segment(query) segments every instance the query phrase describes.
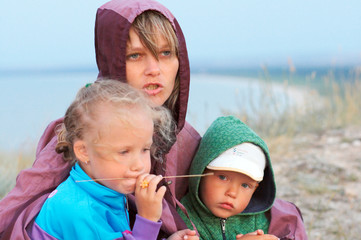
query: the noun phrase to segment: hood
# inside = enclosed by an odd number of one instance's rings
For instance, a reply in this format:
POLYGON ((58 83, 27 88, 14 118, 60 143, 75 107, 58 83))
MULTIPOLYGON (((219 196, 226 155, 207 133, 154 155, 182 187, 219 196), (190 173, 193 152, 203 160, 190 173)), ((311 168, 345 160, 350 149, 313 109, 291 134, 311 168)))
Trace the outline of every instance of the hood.
POLYGON ((181 29, 177 21, 169 10, 159 3, 151 0, 112 0, 99 7, 96 14, 95 33, 95 41, 96 59, 100 78, 107 78, 116 79, 124 82, 126 78, 125 68, 126 56, 126 44, 130 27, 136 17, 145 11, 150 10, 154 10, 159 12, 165 16, 171 23, 176 33, 179 44, 179 68, 178 73, 180 80, 180 93, 176 104, 177 120, 178 132, 182 129, 185 122, 187 107, 189 91, 190 72, 188 56, 185 40, 181 29))
MULTIPOLYGON (((274 177, 268 148, 264 141, 251 129, 245 124, 237 118, 232 116, 225 117, 221 117, 215 120, 206 132, 201 141, 199 148, 191 165, 190 174, 202 174, 209 163, 223 152, 230 148, 245 142, 250 142, 260 147, 264 151, 266 158, 266 166, 264 172, 264 176, 247 207, 240 215, 247 215, 265 212, 271 208, 275 199, 276 189, 274 177)), ((193 203, 196 202, 198 206, 196 208, 201 211, 203 210, 206 214, 210 212, 201 201, 198 194, 199 190, 200 178, 193 178, 190 182, 189 193, 193 203)))

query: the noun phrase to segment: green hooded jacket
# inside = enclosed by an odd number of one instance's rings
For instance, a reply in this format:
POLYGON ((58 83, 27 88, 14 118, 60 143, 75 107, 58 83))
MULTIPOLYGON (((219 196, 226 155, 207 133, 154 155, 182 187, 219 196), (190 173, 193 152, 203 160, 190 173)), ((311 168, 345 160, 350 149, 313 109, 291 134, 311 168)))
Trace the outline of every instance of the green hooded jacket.
POLYGON ((213 215, 202 202, 199 197, 199 192, 200 178, 190 178, 189 187, 189 192, 182 198, 181 203, 185 206, 189 219, 182 210, 178 208, 178 212, 181 216, 189 228, 193 230, 192 221, 200 235, 200 239, 208 240, 213 239, 219 240, 224 239, 236 239, 237 234, 245 234, 261 228, 267 234, 269 225, 269 220, 266 213, 272 206, 275 199, 276 189, 268 148, 264 141, 251 129, 245 124, 237 118, 233 116, 221 117, 215 120, 204 135, 202 139, 198 150, 193 160, 189 174, 202 174, 210 162, 228 149, 245 142, 249 142, 259 146, 264 151, 266 158, 266 166, 264 172, 264 177, 253 195, 249 204, 245 210, 237 215, 225 219, 221 219, 213 215))

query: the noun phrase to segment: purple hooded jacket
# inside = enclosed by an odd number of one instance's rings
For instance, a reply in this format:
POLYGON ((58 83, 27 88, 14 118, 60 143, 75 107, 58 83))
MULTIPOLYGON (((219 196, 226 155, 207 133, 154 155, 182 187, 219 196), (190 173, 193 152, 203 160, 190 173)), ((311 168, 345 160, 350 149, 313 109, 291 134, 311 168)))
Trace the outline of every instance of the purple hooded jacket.
MULTIPOLYGON (((152 173, 170 176, 187 174, 193 157, 200 141, 200 137, 196 130, 185 121, 188 101, 190 77, 189 63, 185 40, 179 24, 170 11, 160 4, 152 0, 112 0, 99 8, 96 15, 95 32, 95 42, 96 58, 100 77, 116 79, 124 82, 125 76, 125 65, 126 45, 129 29, 136 16, 147 10, 155 10, 163 14, 172 24, 179 42, 179 64, 180 88, 179 97, 176 105, 177 109, 177 120, 178 131, 177 140, 167 155, 163 164, 154 165, 152 173)), ((63 160, 61 156, 54 151, 57 141, 55 133, 55 127, 62 122, 62 118, 50 123, 43 134, 39 142, 36 153, 36 159, 31 169, 22 170, 17 178, 16 185, 0 203, 0 239, 29 239, 26 229, 33 221, 49 194, 63 181, 69 176, 71 165, 63 160)), ((174 178, 169 186, 163 201, 163 211, 161 219, 163 223, 161 230, 160 238, 167 236, 176 231, 187 228, 183 221, 176 211, 177 204, 182 208, 178 200, 182 198, 187 190, 188 182, 186 178, 174 178)), ((278 224, 275 220, 280 220, 288 223, 282 208, 273 213, 274 225, 271 221, 270 229, 277 229, 278 224)), ((286 215, 292 216, 296 222, 303 222, 296 208, 292 208, 286 215)), ((130 215, 135 216, 135 211, 134 197, 129 199, 130 205, 130 215)), ((293 220, 290 226, 290 234, 294 233, 296 226, 293 220)))

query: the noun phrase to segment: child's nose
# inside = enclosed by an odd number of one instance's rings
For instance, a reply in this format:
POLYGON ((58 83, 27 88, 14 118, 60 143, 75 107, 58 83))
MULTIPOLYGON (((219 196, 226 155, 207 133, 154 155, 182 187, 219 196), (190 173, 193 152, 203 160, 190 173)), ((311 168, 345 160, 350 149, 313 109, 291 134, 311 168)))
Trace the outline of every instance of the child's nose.
POLYGON ((230 184, 230 186, 228 188, 226 192, 226 195, 232 198, 235 198, 237 196, 237 192, 238 188, 235 184, 230 184))
POLYGON ((134 157, 133 162, 130 168, 131 171, 141 171, 144 167, 143 161, 142 161, 141 157, 136 156, 138 157, 134 157))

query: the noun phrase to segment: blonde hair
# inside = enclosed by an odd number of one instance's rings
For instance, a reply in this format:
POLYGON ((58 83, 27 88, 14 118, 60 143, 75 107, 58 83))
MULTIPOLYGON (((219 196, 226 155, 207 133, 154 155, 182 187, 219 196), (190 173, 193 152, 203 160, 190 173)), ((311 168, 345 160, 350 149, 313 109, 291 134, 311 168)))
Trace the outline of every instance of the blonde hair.
MULTIPOLYGON (((153 107, 148 99, 139 91, 127 84, 119 81, 111 80, 102 80, 82 88, 78 92, 75 99, 67 110, 64 119, 64 123, 59 126, 58 133, 58 142, 56 148, 56 153, 63 153, 63 158, 68 161, 76 161, 76 157, 73 150, 73 145, 76 140, 83 140, 85 132, 90 131, 93 125, 97 120, 100 108, 106 104, 110 104, 114 107, 118 108, 131 107, 138 107, 152 118, 154 125, 153 144, 151 148, 151 155, 153 159, 161 161, 164 154, 168 152, 175 141, 175 126, 168 109, 161 106, 153 107)), ((131 115, 124 116, 124 111, 115 111, 115 114, 119 114, 121 119, 132 117, 131 115)))
MULTIPOLYGON (((178 39, 172 25, 167 18, 160 13, 156 11, 150 10, 151 11, 146 11, 136 17, 132 25, 135 31, 138 35, 143 45, 149 49, 156 59, 158 59, 158 46, 157 42, 159 35, 163 36, 166 40, 170 46, 171 54, 175 54, 178 58, 179 44, 178 39)), ((174 89, 169 97, 164 104, 168 109, 170 109, 175 119, 178 119, 176 108, 176 103, 178 99, 179 93, 179 87, 180 81, 179 74, 177 74, 175 81, 174 89)))

